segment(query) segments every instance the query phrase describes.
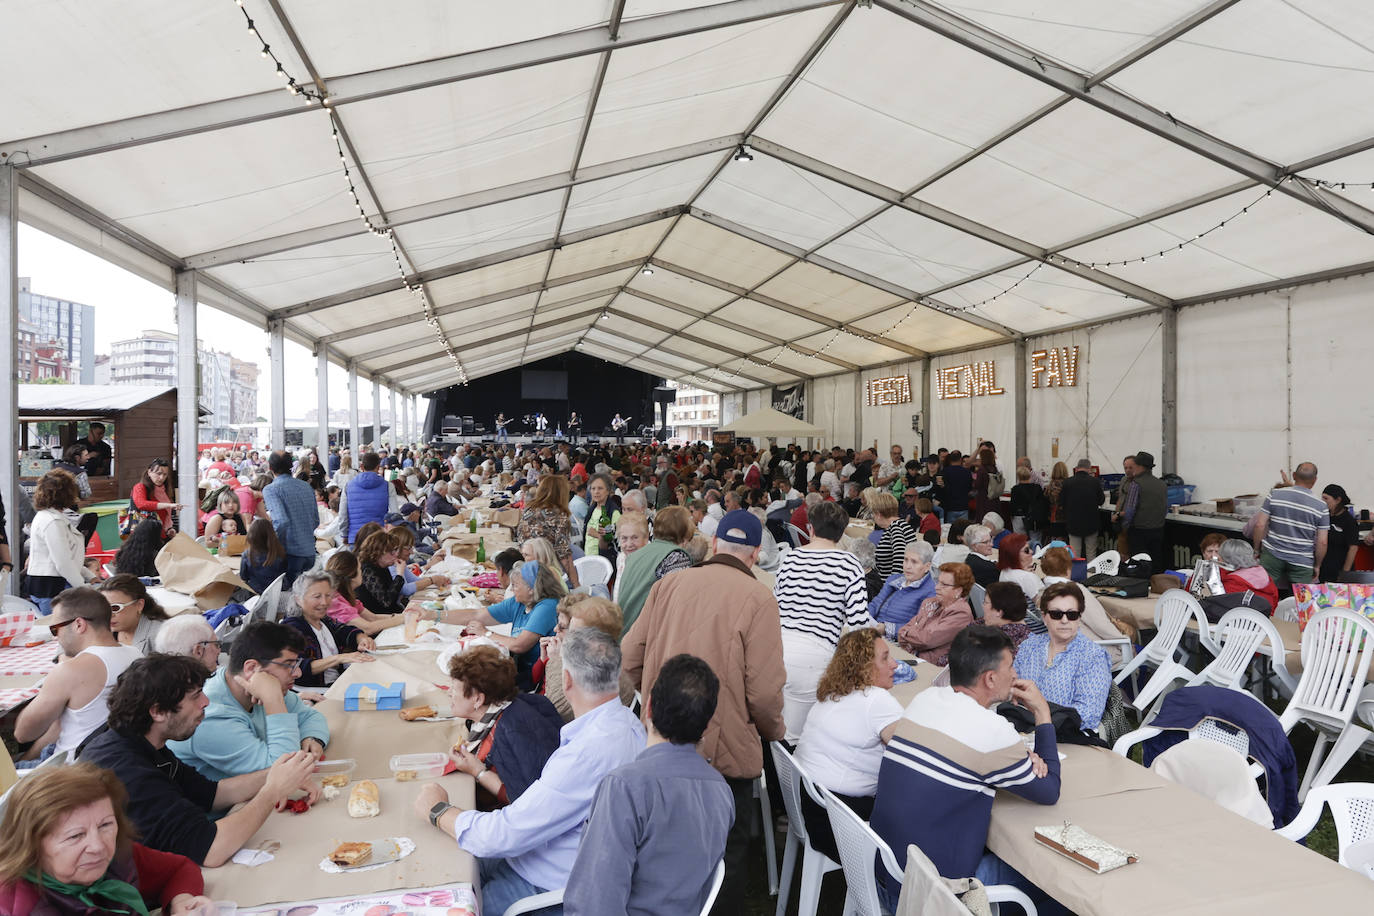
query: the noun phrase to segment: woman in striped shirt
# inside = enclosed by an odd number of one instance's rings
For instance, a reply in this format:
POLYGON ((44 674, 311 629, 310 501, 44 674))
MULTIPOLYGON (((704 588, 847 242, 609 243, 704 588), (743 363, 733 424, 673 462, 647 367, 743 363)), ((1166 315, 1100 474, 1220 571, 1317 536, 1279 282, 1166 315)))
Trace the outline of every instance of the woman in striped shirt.
POLYGON ((806 546, 787 552, 777 573, 774 592, 779 608, 787 679, 783 691, 783 714, 789 742, 799 739, 809 710, 816 702, 815 689, 845 628, 855 628, 872 624, 867 612, 868 597, 863 567, 853 555, 838 546, 850 519, 837 503, 821 502, 807 510, 811 539, 806 546))

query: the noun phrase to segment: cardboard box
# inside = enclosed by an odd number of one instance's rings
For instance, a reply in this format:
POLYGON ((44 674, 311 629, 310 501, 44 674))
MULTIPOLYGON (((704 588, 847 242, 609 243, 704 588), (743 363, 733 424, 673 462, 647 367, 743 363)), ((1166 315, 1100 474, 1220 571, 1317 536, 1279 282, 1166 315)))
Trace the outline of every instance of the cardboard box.
POLYGON ((1235 512, 1235 502, 1233 498, 1224 498, 1216 500, 1216 511, 1219 513, 1231 514, 1235 512))
POLYGON ((356 683, 348 686, 345 695, 345 711, 399 710, 403 707, 405 699, 405 682, 397 682, 385 686, 373 683, 356 683))

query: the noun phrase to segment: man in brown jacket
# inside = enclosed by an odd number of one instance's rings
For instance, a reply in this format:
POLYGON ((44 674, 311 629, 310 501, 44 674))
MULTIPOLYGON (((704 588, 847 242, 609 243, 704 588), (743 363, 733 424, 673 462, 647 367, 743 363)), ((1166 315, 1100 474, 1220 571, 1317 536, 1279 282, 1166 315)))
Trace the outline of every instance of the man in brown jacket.
POLYGON ((670 574, 653 585, 641 613, 622 642, 623 671, 647 697, 664 662, 682 652, 705 659, 721 682, 717 707, 697 749, 725 778, 734 795, 736 812, 725 850, 726 876, 714 912, 737 912, 744 896, 753 781, 763 770, 763 749, 760 741, 783 738, 782 690, 785 679, 778 606, 770 590, 751 575, 762 539, 762 522, 745 510, 734 510, 722 517, 713 540, 713 556, 700 566, 670 574))

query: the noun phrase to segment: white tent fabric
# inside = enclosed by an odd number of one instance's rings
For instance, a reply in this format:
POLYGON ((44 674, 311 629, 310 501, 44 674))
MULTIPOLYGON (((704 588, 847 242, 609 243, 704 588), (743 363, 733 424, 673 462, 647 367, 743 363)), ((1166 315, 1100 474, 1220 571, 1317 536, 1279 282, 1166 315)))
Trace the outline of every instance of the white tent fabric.
MULTIPOLYGON (((0 120, 0 162, 20 169, 20 217, 170 288, 177 270, 199 271, 201 299, 264 327, 282 321, 286 335, 402 392, 424 392, 567 351, 577 351, 727 393, 943 357, 1137 315, 1144 342, 1104 335, 1090 391, 1073 392, 1052 434, 1064 448, 1121 449, 1111 422, 1139 429, 1158 419, 1103 411, 1102 389, 1157 383, 1138 357, 1164 310, 1374 271, 1374 132, 1357 116, 1374 87, 1374 26, 1357 0, 1065 0, 1030 15, 1013 0, 933 3, 928 0, 538 0, 520 5, 308 0, 179 5, 133 0, 106 9, 55 2, 17 6, 0 38, 6 93, 0 120), (284 90, 263 41, 301 87, 328 97, 332 115, 284 90), (399 257, 357 217, 350 181, 371 224, 393 230, 399 257), (410 286, 434 308, 433 328, 410 286)), ((928 419, 935 438, 1013 438, 1012 399, 971 399, 928 419)), ((830 429, 864 433, 877 416, 855 409, 860 380, 815 385, 811 416, 830 429)), ((1181 405, 1180 433, 1199 421, 1181 405)))
POLYGON ((799 438, 824 436, 827 430, 770 407, 763 407, 731 421, 718 429, 722 432, 729 432, 740 437, 784 437, 799 438))

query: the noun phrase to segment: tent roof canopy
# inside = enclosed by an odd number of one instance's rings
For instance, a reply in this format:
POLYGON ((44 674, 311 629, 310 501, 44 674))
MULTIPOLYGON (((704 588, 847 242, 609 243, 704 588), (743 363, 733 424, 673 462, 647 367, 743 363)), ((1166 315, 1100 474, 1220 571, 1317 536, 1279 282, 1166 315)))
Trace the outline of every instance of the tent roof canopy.
POLYGON ((770 407, 754 410, 720 429, 720 431, 733 433, 736 437, 821 437, 826 435, 826 430, 770 407))
POLYGON ((1374 271, 1374 136, 1354 117, 1374 88, 1373 41, 1362 4, 1217 0, 1062 0, 1049 15, 1028 18, 1011 0, 938 4, 924 0, 535 0, 523 11, 422 0, 396 8, 353 0, 286 0, 180 6, 135 0, 72 20, 62 4, 29 4, 0 42, 8 71, 51 74, 9 95, 0 159, 21 169, 21 218, 170 288, 177 270, 197 269, 201 299, 264 327, 279 321, 290 337, 401 391, 429 391, 459 380, 446 340, 471 378, 574 349, 717 391, 778 384, 1254 291, 1374 271), (328 98, 329 112, 286 91, 259 44, 264 41, 301 88, 328 98), (68 51, 54 73, 50 48, 68 51))

